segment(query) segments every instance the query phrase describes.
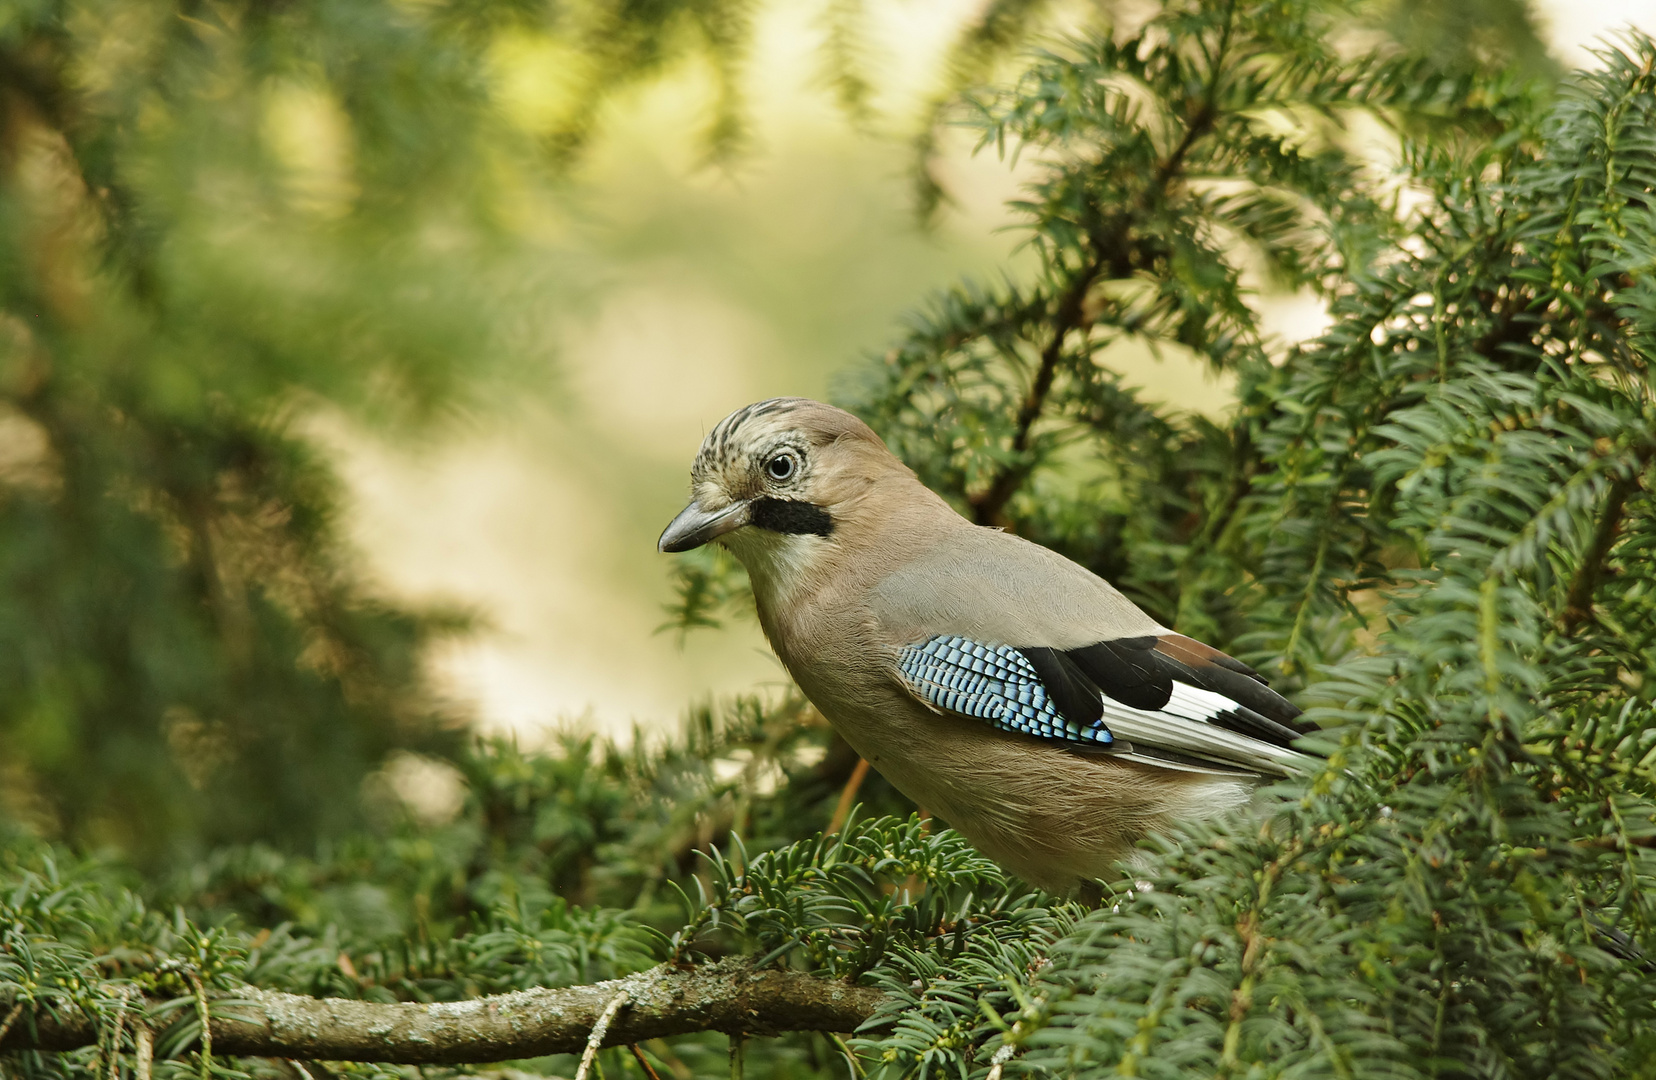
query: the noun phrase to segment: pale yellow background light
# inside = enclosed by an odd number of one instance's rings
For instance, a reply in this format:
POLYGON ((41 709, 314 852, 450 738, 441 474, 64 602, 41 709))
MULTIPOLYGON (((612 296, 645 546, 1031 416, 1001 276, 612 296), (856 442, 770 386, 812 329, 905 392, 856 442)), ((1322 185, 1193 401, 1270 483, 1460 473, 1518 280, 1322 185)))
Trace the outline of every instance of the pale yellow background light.
POLYGON ((1599 46, 1602 40, 1629 26, 1650 30, 1656 27, 1656 0, 1532 0, 1532 8, 1552 45, 1554 54, 1569 68, 1596 66, 1591 50, 1599 46))

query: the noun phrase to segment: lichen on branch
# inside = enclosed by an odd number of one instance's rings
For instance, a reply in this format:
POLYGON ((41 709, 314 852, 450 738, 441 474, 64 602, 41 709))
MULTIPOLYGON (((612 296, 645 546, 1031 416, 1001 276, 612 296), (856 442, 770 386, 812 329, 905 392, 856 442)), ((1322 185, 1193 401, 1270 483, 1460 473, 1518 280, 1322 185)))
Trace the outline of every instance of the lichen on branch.
MULTIPOLYGON (((853 1031, 871 1017, 886 996, 879 990, 787 970, 759 969, 739 960, 681 969, 664 965, 619 980, 559 989, 534 989, 449 1003, 376 1003, 347 999, 319 998, 250 988, 212 1001, 210 1034, 216 1053, 310 1060, 429 1064, 481 1063, 582 1051, 606 1006, 625 990, 627 1003, 612 1017, 601 1045, 614 1046, 700 1031, 769 1035, 790 1031, 853 1031)), ((94 1018, 77 1009, 36 1014, 32 1023, 17 1022, 0 1042, 0 1051, 31 1049, 61 1051, 98 1044, 101 1030, 94 1018)))

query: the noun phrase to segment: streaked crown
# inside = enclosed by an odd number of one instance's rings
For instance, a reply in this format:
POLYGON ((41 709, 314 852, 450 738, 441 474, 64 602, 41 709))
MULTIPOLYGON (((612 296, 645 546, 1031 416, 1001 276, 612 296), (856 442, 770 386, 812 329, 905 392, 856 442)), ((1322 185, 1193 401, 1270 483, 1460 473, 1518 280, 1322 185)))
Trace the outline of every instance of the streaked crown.
POLYGON ((772 398, 740 408, 719 422, 705 438, 690 470, 693 484, 718 483, 730 497, 744 497, 757 492, 747 490, 758 483, 766 464, 791 451, 801 470, 795 480, 804 485, 816 465, 818 451, 848 437, 885 449, 882 441, 863 421, 845 411, 808 398, 772 398))

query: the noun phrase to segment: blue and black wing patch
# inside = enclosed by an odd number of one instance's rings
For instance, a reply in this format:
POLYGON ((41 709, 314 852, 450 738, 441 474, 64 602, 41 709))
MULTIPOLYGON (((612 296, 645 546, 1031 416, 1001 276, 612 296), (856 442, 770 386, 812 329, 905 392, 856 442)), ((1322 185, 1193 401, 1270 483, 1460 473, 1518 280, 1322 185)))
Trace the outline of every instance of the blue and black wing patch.
POLYGON ((936 708, 986 721, 1004 730, 1052 739, 1100 750, 1128 750, 1101 721, 1102 708, 1095 692, 1074 684, 1046 654, 1052 650, 1026 650, 1004 645, 992 645, 957 636, 943 635, 900 649, 898 669, 915 694, 936 708), (1048 665, 1056 669, 1051 673, 1041 670, 1048 665))
POLYGON ((1256 672, 1215 649, 1176 633, 1111 639, 1071 650, 990 644, 955 635, 940 635, 899 650, 898 670, 914 694, 935 708, 984 721, 1003 730, 1049 739, 1073 751, 1109 754, 1170 769, 1215 773, 1287 774, 1310 760, 1294 745, 1300 737, 1315 730, 1292 704, 1270 689, 1256 672))

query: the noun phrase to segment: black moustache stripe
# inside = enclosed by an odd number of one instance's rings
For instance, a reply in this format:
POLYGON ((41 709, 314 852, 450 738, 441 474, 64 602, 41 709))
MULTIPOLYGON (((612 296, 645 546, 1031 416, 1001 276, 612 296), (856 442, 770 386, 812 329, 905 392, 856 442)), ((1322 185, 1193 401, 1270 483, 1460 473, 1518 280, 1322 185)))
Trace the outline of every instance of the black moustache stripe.
POLYGON ((750 524, 767 530, 785 534, 805 534, 829 536, 835 527, 832 517, 824 508, 809 502, 766 497, 753 500, 750 511, 750 524))

